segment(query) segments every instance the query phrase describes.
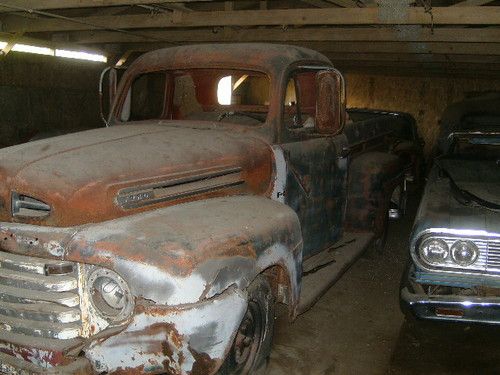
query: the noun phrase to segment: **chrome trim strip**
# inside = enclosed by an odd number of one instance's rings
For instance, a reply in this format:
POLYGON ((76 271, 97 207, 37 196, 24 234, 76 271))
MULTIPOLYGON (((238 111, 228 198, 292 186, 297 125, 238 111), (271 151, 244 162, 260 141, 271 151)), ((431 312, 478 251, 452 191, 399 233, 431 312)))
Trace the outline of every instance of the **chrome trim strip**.
POLYGON ((485 298, 481 297, 449 296, 434 296, 430 297, 426 295, 411 293, 406 286, 401 291, 401 299, 416 317, 421 319, 454 321, 473 322, 492 324, 500 324, 500 297, 495 297, 485 298), (463 317, 459 317, 445 316, 436 314, 436 308, 463 310, 463 317))
POLYGON ((181 198, 192 195, 199 194, 243 184, 245 182, 241 174, 242 169, 240 166, 226 169, 207 172, 185 177, 168 180, 158 183, 127 188, 120 190, 116 198, 117 205, 125 209, 137 208, 143 206, 181 198))

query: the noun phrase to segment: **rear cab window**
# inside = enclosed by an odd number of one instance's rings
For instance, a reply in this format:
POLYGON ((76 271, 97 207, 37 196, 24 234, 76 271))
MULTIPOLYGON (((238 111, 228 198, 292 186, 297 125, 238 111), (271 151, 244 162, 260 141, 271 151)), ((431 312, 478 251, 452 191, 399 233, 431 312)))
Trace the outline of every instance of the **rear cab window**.
POLYGON ((134 78, 121 107, 119 119, 123 122, 127 122, 147 120, 189 120, 230 122, 248 125, 259 125, 265 122, 269 111, 270 95, 270 78, 265 74, 260 72, 240 70, 204 69, 192 69, 190 70, 179 70, 144 73, 134 78))

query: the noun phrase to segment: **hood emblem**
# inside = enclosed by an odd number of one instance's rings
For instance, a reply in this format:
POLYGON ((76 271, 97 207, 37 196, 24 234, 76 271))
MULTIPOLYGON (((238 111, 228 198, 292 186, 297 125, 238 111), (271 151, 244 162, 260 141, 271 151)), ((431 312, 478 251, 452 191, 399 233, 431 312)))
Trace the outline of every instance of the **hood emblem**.
POLYGON ((203 171, 198 170, 196 174, 182 177, 174 177, 165 181, 151 184, 126 188, 119 191, 116 197, 116 203, 121 207, 125 209, 129 209, 141 207, 145 205, 157 203, 209 192, 239 185, 245 183, 241 171, 241 167, 226 167, 222 169, 203 171))

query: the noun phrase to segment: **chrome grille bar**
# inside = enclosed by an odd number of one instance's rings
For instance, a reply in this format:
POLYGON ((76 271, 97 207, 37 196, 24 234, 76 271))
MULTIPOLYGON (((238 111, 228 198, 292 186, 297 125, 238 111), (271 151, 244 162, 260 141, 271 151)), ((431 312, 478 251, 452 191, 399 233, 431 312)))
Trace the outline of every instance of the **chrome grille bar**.
POLYGON ((80 336, 82 331, 82 321, 78 288, 78 276, 79 268, 72 262, 57 261, 13 254, 0 251, 0 338, 8 332, 16 334, 57 339, 70 339, 80 336), (50 274, 49 270, 55 270, 56 274, 50 274), (67 272, 62 275, 58 272, 67 272))
POLYGON ((487 269, 488 271, 499 272, 500 272, 500 241, 489 240, 488 244, 488 248, 487 269))

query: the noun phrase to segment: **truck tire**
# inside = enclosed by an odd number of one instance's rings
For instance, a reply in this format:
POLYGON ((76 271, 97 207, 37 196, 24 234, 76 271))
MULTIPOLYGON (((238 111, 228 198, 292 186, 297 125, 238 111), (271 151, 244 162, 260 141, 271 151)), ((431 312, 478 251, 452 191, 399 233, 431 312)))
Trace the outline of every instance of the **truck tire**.
POLYGON ((269 282, 265 276, 259 275, 247 289, 248 295, 248 304, 246 312, 239 327, 232 345, 226 358, 217 375, 240 375, 253 374, 261 371, 266 367, 271 348, 274 323, 275 303, 272 291, 269 282))

